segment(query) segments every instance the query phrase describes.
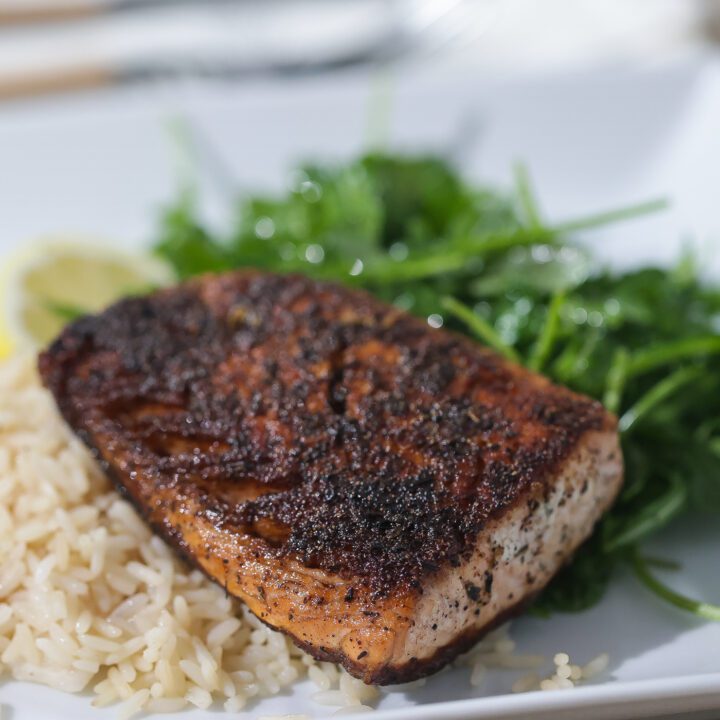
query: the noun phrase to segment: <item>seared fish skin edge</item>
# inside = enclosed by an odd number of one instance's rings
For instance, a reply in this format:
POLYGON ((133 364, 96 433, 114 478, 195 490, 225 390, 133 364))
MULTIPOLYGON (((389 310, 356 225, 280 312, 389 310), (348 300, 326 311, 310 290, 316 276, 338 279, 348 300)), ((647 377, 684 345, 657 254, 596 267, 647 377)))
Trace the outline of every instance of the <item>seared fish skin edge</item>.
POLYGON ((145 297, 124 299, 100 314, 72 322, 39 358, 40 373, 67 422, 88 445, 111 478, 161 536, 266 623, 285 633, 316 658, 338 662, 367 683, 388 684, 409 681, 434 673, 502 621, 521 611, 573 554, 614 499, 622 483, 622 461, 615 419, 597 402, 557 386, 461 336, 429 325, 360 291, 299 277, 246 271, 204 276, 145 297))

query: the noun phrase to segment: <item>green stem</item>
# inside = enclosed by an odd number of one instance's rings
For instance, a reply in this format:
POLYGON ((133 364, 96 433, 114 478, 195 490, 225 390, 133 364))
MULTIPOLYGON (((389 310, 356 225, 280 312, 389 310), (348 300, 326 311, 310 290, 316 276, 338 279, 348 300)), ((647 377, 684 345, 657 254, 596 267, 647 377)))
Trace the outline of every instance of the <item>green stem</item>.
POLYGON ((627 378, 627 371, 629 360, 629 354, 625 348, 620 348, 616 350, 610 369, 607 376, 607 383, 603 401, 605 407, 613 413, 617 413, 620 407, 625 383, 627 378))
POLYGON ((627 371, 628 377, 635 376, 655 369, 672 362, 679 360, 714 354, 720 354, 720 336, 710 336, 689 338, 662 344, 651 347, 646 350, 635 353, 628 364, 627 371))
POLYGON ((516 192, 519 203, 526 222, 529 227, 536 230, 543 227, 541 215, 527 167, 521 163, 516 163, 514 167, 514 173, 516 192))
POLYGON ((589 361, 601 339, 601 334, 599 328, 591 328, 583 342, 579 350, 572 344, 568 344, 553 364, 553 372, 562 383, 567 384, 587 369, 589 365, 589 361))
POLYGON ((614 210, 602 212, 581 218, 573 219, 554 225, 551 229, 557 234, 566 234, 584 230, 589 230, 664 210, 669 206, 669 201, 663 197, 653 200, 614 210))
POLYGON ((197 170, 198 166, 196 148, 193 141, 192 132, 187 117, 181 115, 177 115, 168 119, 165 124, 167 135, 170 141, 170 147, 175 175, 178 179, 181 197, 187 198, 196 198, 199 183, 197 170))
POLYGON ((650 571, 647 562, 635 551, 632 558, 632 563, 635 574, 645 587, 662 599, 674 606, 692 613, 699 617, 720 623, 720 606, 699 601, 680 594, 659 581, 650 571))
POLYGON ((558 335, 560 313, 565 300, 565 293, 561 291, 554 295, 549 305, 544 325, 531 351, 528 363, 528 367, 535 371, 540 371, 551 354, 558 335))
POLYGON ((442 308, 466 324, 469 328, 478 338, 513 362, 520 363, 520 357, 513 347, 504 342, 492 325, 470 308, 452 297, 446 296, 441 299, 442 308))
POLYGON ((677 571, 682 569, 682 564, 676 561, 665 558, 661 558, 652 556, 644 556, 644 560, 647 565, 652 567, 656 567, 664 570, 677 571))
POLYGON ((553 243, 555 239, 555 234, 551 229, 543 228, 520 228, 509 232, 483 234, 466 237, 457 241, 457 247, 463 251, 481 255, 493 252, 501 252, 517 247, 526 247, 534 245, 553 243))
POLYGON ((621 432, 628 432, 642 417, 682 387, 702 375, 702 371, 695 367, 684 367, 675 371, 653 386, 630 407, 619 419, 619 428, 621 432))
POLYGON ((604 542, 604 548, 606 552, 613 552, 621 548, 630 546, 643 538, 648 536, 665 526, 674 518, 680 514, 686 506, 687 500, 687 490, 681 479, 673 478, 670 486, 664 494, 645 504, 643 508, 632 518, 632 522, 626 529, 621 531, 611 539, 604 542))
POLYGON ((73 321, 89 313, 89 311, 72 304, 61 303, 48 300, 44 305, 51 312, 64 321, 69 322, 73 321))
POLYGON ((386 149, 389 143, 393 101, 394 77, 389 67, 383 65, 372 75, 370 83, 370 93, 367 114, 367 124, 366 135, 368 147, 375 150, 386 149))
POLYGON ((422 279, 460 270, 466 265, 468 259, 462 254, 445 253, 441 255, 420 257, 408 259, 399 262, 392 260, 368 263, 362 275, 362 279, 370 281, 396 282, 422 279))
POLYGON ((559 236, 583 230, 587 230, 656 212, 669 206, 665 199, 659 199, 593 215, 569 220, 550 226, 543 226, 537 217, 535 222, 529 218, 536 216, 537 212, 531 194, 524 197, 518 195, 528 217, 529 226, 505 232, 466 237, 457 244, 460 249, 473 251, 479 254, 501 251, 516 247, 537 245, 557 242, 559 236))

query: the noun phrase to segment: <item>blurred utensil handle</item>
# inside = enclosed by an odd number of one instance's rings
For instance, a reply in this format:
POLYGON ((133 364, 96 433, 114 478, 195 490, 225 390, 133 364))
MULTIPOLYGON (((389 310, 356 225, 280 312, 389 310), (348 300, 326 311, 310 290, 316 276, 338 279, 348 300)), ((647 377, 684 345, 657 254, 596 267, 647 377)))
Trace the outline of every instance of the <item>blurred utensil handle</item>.
POLYGON ((236 4, 239 0, 69 0, 0 0, 0 27, 16 25, 29 25, 81 20, 104 15, 127 13, 139 13, 156 8, 169 9, 185 6, 231 5, 236 4))
POLYGON ((109 69, 96 66, 86 66, 82 67, 65 68, 12 75, 0 75, 0 102, 49 94, 103 88, 114 84, 117 80, 116 74, 109 69))
POLYGON ((182 78, 197 78, 234 81, 255 77, 271 76, 275 77, 302 76, 331 71, 344 67, 383 61, 381 48, 371 47, 365 50, 328 59, 312 60, 305 62, 276 62, 236 60, 220 61, 216 59, 205 61, 200 57, 175 58, 166 60, 141 60, 116 66, 105 66, 97 64, 57 67, 53 69, 31 70, 8 73, 0 72, 0 102, 18 100, 35 96, 101 89, 112 86, 175 80, 182 78))
POLYGON ((0 7, 0 26, 55 22, 88 18, 104 13, 104 8, 96 2, 80 0, 76 2, 48 3, 23 2, 3 3, 0 7))

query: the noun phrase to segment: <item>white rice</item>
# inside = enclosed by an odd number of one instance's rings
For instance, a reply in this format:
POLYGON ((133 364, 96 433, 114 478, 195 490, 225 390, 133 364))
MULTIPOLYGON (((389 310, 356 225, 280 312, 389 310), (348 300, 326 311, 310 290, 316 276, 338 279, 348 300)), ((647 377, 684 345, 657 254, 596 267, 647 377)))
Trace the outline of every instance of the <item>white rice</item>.
POLYGON ((536 673, 532 673, 517 680, 512 687, 513 692, 524 692, 536 690, 550 691, 575 688, 578 684, 594 679, 608 668, 609 657, 606 653, 600 654, 584 666, 573 664, 568 654, 563 652, 555 654, 553 661, 555 667, 552 673, 542 678, 536 673))
POLYGON ((0 364, 0 635, 0 675, 38 682, 72 693, 92 689, 96 707, 119 702, 120 718, 128 718, 140 712, 175 712, 189 706, 206 708, 215 702, 230 712, 242 711, 248 699, 276 694, 307 674, 318 687, 318 701, 363 712, 379 693, 328 663, 317 663, 280 634, 271 631, 200 573, 187 569, 161 540, 153 536, 131 506, 112 490, 83 445, 70 433, 57 412, 51 395, 39 385, 33 358, 25 356, 0 364))
MULTIPOLYGON (((271 631, 199 572, 187 569, 158 537, 154 537, 132 507, 114 492, 82 443, 72 435, 57 412, 52 396, 39 384, 32 357, 24 356, 0 364, 0 645, 0 676, 41 683, 70 693, 92 689, 97 708, 119 702, 119 717, 125 719, 141 712, 166 713, 193 706, 204 709, 214 704, 234 713, 241 711, 249 699, 275 695, 306 676, 318 687, 312 698, 319 704, 336 707, 335 715, 369 712, 379 696, 378 690, 361 682, 332 664, 313 660, 280 634, 271 631)), ((533 669, 546 662, 542 656, 517 654, 506 625, 485 637, 457 663, 470 666, 470 683, 479 689, 489 669, 533 669)), ((556 654, 554 673, 542 679, 536 672, 516 680, 513 691, 567 688, 604 672, 609 660, 602 654, 583 667, 572 665, 566 653, 556 654)), ((401 691, 426 683, 422 680, 391 689, 401 691)))
POLYGON ((545 656, 516 654, 514 641, 509 637, 509 624, 506 624, 488 634, 467 653, 455 662, 459 665, 465 665, 470 667, 470 684, 474 687, 481 687, 488 669, 498 669, 513 670, 539 668, 545 661, 545 656))
POLYGON ((519 693, 541 690, 545 691, 570 689, 595 678, 607 669, 610 657, 605 653, 599 655, 583 666, 572 663, 567 652, 558 652, 552 657, 553 672, 541 677, 538 670, 549 662, 541 655, 517 654, 515 643, 509 636, 509 623, 486 635, 470 652, 456 660, 456 664, 470 667, 470 685, 481 689, 489 669, 515 671, 524 669, 533 671, 516 679, 511 687, 513 693, 519 693))

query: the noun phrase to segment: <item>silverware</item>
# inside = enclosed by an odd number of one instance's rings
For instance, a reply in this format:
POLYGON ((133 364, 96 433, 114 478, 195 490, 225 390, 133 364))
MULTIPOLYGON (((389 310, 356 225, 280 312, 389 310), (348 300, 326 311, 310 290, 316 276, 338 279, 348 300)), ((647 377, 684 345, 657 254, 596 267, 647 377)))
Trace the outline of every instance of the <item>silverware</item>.
MULTIPOLYGON (((42 3, 26 3, 21 0, 14 3, 5 3, 0 6, 0 26, 23 25, 75 21, 119 13, 138 12, 159 8, 174 8, 186 5, 198 5, 200 0, 111 0, 107 2, 100 2, 92 0, 65 0, 61 2, 46 0, 42 3)), ((241 4, 244 0, 201 0, 204 6, 227 4, 241 4)))
MULTIPOLYGON (((253 60, 249 59, 204 57, 197 53, 165 59, 140 59, 115 65, 90 64, 9 75, 0 73, 0 101, 54 93, 80 91, 120 85, 168 81, 183 78, 207 78, 230 81, 261 77, 298 77, 323 73, 349 67, 367 65, 388 66, 410 58, 429 57, 475 35, 485 27, 485 21, 474 26, 472 8, 479 5, 469 0, 413 0, 404 2, 388 3, 388 20, 385 27, 365 45, 351 47, 328 56, 310 54, 304 59, 253 60)), ((117 10, 138 6, 137 0, 120 0, 108 6, 117 10)), ((169 0, 169 4, 191 2, 195 0, 169 0)), ((149 0, 156 5, 168 4, 167 0, 149 0)), ((227 3, 233 0, 205 0, 209 2, 227 3)))

